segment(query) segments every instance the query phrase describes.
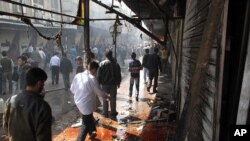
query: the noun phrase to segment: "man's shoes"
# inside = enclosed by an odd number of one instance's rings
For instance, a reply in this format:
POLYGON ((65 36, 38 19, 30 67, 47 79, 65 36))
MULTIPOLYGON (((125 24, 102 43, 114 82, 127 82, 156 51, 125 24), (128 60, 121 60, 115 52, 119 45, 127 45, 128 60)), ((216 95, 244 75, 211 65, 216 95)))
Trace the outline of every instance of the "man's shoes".
POLYGON ((92 140, 93 138, 94 140, 97 135, 96 131, 93 131, 89 137, 89 139, 91 139, 92 140))
POLYGON ((115 113, 110 115, 110 119, 115 120, 116 120, 116 116, 118 115, 118 112, 115 113))
POLYGON ((132 97, 132 93, 129 93, 129 97, 132 97))
POLYGON ((138 95, 136 98, 137 103, 139 100, 138 95))
POLYGON ((108 114, 104 113, 101 113, 101 115, 102 115, 107 118, 108 118, 108 114))
POLYGON ((109 116, 113 117, 116 117, 118 114, 118 112, 114 112, 116 113, 113 113, 109 116))
POLYGON ((147 87, 147 91, 150 92, 150 87, 147 87))
POLYGON ((154 90, 153 93, 158 93, 158 91, 156 90, 154 90))

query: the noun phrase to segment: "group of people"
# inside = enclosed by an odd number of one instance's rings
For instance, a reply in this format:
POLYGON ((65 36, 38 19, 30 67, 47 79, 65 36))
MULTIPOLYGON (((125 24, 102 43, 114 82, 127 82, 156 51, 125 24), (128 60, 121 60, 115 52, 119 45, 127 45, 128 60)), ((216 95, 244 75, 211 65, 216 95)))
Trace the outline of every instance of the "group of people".
MULTIPOLYGON (((39 62, 38 64, 37 61, 30 61, 30 57, 27 56, 29 56, 26 52, 21 55, 22 56, 17 57, 17 65, 15 65, 15 64, 11 58, 7 56, 7 52, 6 51, 2 51, 2 57, 0 61, 0 69, 2 78, 1 79, 1 85, 0 94, 4 95, 7 94, 11 94, 13 95, 18 93, 25 88, 26 82, 25 78, 26 76, 27 71, 31 68, 36 67, 42 68, 44 71, 44 68, 39 66, 39 62)), ((70 87, 69 74, 73 71, 73 67, 71 62, 67 57, 66 55, 63 55, 61 59, 59 57, 57 51, 51 58, 49 62, 50 64, 51 73, 52 85, 57 84, 58 84, 59 80, 59 73, 61 72, 63 77, 65 88, 67 91, 70 87)), ((30 53, 34 53, 34 50, 33 52, 30 53)))
POLYGON ((26 72, 32 66, 27 63, 28 59, 26 56, 19 56, 17 59, 18 66, 15 66, 12 59, 7 56, 7 52, 6 51, 2 51, 2 57, 0 61, 2 73, 2 89, 0 90, 2 95, 4 95, 8 93, 13 94, 15 94, 19 92, 19 88, 22 89, 23 89, 25 84, 26 84, 25 76, 26 72), (8 85, 8 90, 7 88, 8 85), (19 82, 21 83, 18 83, 19 82))
MULTIPOLYGON (((77 140, 80 141, 84 140, 89 133, 90 138, 95 138, 96 132, 95 120, 92 113, 96 110, 96 104, 97 98, 100 98, 103 106, 102 114, 106 117, 110 117, 113 118, 117 116, 116 103, 117 90, 120 86, 122 77, 121 76, 121 69, 115 58, 114 59, 111 49, 105 52, 106 59, 105 59, 99 63, 93 59, 89 61, 85 69, 83 66, 83 60, 80 56, 75 59, 77 65, 76 74, 70 84, 68 76, 63 76, 63 80, 68 80, 65 84, 65 88, 69 88, 73 95, 75 103, 77 107, 82 115, 82 125, 80 133, 77 140), (111 110, 109 114, 109 105, 111 110)), ((47 74, 43 69, 36 67, 31 67, 27 62, 27 57, 21 55, 18 59, 18 63, 22 71, 22 75, 18 76, 23 80, 22 85, 23 91, 19 94, 9 98, 6 103, 6 109, 4 113, 4 128, 10 139, 15 141, 22 140, 52 140, 51 133, 52 116, 51 109, 47 102, 43 99, 44 95, 43 94, 44 84, 47 79, 47 74), (23 130, 19 130, 14 127, 22 127, 23 130)), ((140 70, 145 69, 143 70, 148 71, 149 80, 147 90, 149 91, 152 84, 152 80, 154 79, 154 83, 153 92, 157 92, 158 70, 161 69, 161 60, 157 54, 159 49, 155 48, 155 53, 149 55, 145 60, 146 54, 143 58, 142 65, 136 57, 134 51, 131 55, 132 60, 129 64, 130 80, 129 93, 129 97, 132 96, 134 81, 135 83, 137 92, 136 97, 136 101, 138 101, 139 91, 139 86, 140 70)), ((68 73, 72 72, 72 65, 66 55, 63 55, 62 59, 58 58, 56 52, 50 61, 52 74, 52 84, 58 84, 58 75, 53 75, 59 71, 68 73), (61 70, 65 67, 68 70, 61 70)))
POLYGON ((149 49, 145 49, 145 55, 143 56, 142 63, 137 59, 136 60, 136 55, 133 51, 131 55, 132 60, 129 64, 130 80, 129 93, 129 97, 131 97, 132 96, 134 83, 135 83, 136 89, 136 101, 138 101, 140 99, 138 98, 139 94, 140 70, 144 69, 144 83, 147 84, 147 91, 150 92, 150 89, 152 85, 152 81, 154 80, 153 89, 153 93, 157 93, 158 91, 157 92, 158 81, 159 71, 162 72, 162 68, 161 59, 159 55, 158 56, 159 49, 155 47, 154 49, 154 53, 153 54, 149 54, 149 49))
POLYGON ((121 71, 119 65, 113 57, 112 52, 113 51, 109 50, 105 52, 106 59, 99 63, 93 59, 89 62, 85 71, 80 73, 76 74, 72 82, 70 89, 74 96, 75 103, 82 115, 82 127, 79 135, 77 141, 81 141, 86 138, 86 137, 89 132, 90 138, 94 138, 96 135, 96 130, 95 121, 92 113, 96 110, 96 105, 97 97, 100 98, 103 106, 103 110, 102 114, 106 117, 110 116, 112 118, 116 117, 118 113, 116 110, 116 100, 117 90, 120 86, 121 80, 121 71), (109 114, 108 110, 110 105, 111 113, 109 114))
POLYGON ((26 50, 24 50, 23 55, 24 55, 29 59, 27 60, 29 64, 31 64, 32 67, 39 67, 43 69, 46 69, 49 58, 50 60, 50 55, 46 50, 45 52, 43 48, 41 43, 40 47, 33 47, 32 43, 31 45, 30 43, 29 47, 26 48, 26 50))

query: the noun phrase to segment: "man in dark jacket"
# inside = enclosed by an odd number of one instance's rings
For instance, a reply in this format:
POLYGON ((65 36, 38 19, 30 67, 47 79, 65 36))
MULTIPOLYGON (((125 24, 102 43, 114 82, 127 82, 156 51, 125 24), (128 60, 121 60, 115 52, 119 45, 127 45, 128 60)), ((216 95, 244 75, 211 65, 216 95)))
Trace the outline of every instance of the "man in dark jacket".
POLYGON ((136 59, 136 54, 133 52, 131 55, 132 60, 129 64, 129 71, 131 76, 130 77, 129 95, 130 98, 132 96, 134 83, 135 81, 136 89, 136 101, 140 100, 138 99, 139 93, 139 88, 140 74, 140 70, 142 70, 142 66, 139 60, 136 59))
POLYGON ((25 89, 22 93, 13 96, 7 100, 6 104, 6 108, 4 112, 4 124, 3 126, 8 136, 10 141, 52 141, 52 135, 51 131, 52 121, 52 116, 51 109, 48 103, 43 99, 43 95, 40 94, 44 88, 44 84, 47 79, 47 75, 42 69, 38 68, 32 68, 27 72, 26 79, 27 84, 25 89))
POLYGON ((157 90, 156 89, 158 85, 158 81, 159 69, 162 73, 161 60, 158 54, 157 54, 159 50, 157 50, 159 49, 155 47, 154 50, 154 54, 151 54, 149 57, 148 61, 149 77, 149 83, 147 87, 147 91, 149 92, 152 84, 152 80, 154 79, 153 92, 153 93, 157 93, 157 90))
POLYGON ((19 78, 20 86, 19 84, 20 88, 21 91, 25 89, 26 83, 26 75, 28 71, 31 67, 31 65, 26 61, 28 60, 27 56, 23 55, 22 55, 18 57, 18 63, 19 67, 18 71, 19 75, 20 80, 19 78))
POLYGON ((73 70, 73 67, 71 62, 67 57, 65 53, 62 57, 60 64, 60 72, 62 73, 65 87, 65 89, 67 92, 70 87, 70 82, 69 78, 70 74, 73 70))
POLYGON ((145 55, 143 57, 142 63, 144 74, 144 83, 147 84, 148 74, 148 63, 149 53, 149 49, 145 49, 145 55))
POLYGON ((12 73, 14 65, 12 59, 11 60, 8 56, 7 58, 7 53, 6 51, 2 51, 2 55, 3 57, 0 61, 0 63, 2 67, 3 72, 2 85, 3 85, 2 90, 3 88, 2 93, 3 95, 6 94, 7 90, 6 85, 8 80, 9 93, 12 93, 12 82, 11 77, 12 79, 12 73))
MULTIPOLYGON (((116 104, 117 88, 121 87, 120 86, 121 80, 121 72, 120 67, 116 60, 113 58, 111 49, 106 52, 106 59, 100 63, 100 67, 99 67, 97 75, 97 79, 101 85, 102 89, 107 93, 109 94, 111 98, 110 99, 111 117, 114 118, 118 113, 116 110, 116 104)), ((107 117, 108 115, 108 101, 105 100, 107 99, 103 99, 103 115, 107 117)))

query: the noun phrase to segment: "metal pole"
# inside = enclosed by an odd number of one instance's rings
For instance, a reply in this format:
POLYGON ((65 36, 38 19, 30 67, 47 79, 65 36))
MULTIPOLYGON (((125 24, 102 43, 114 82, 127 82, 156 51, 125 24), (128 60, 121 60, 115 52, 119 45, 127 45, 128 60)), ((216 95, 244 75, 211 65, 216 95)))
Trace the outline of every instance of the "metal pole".
POLYGON ((84 47, 86 54, 85 60, 84 60, 85 62, 85 66, 87 62, 88 64, 90 60, 90 46, 89 42, 90 44, 89 33, 90 33, 89 28, 89 0, 84 0, 84 20, 85 18, 84 23, 84 47))
POLYGON ((115 36, 114 34, 115 38, 114 36, 115 40, 115 60, 116 58, 116 47, 117 41, 116 43, 117 35, 117 23, 115 21, 114 28, 114 32, 115 36))
POLYGON ((0 81, 1 79, 0 84, 0 93, 2 96, 2 77, 3 71, 1 66, 0 69, 0 81))
MULTIPOLYGON (((8 0, 0 0, 0 1, 4 1, 4 2, 13 4, 14 5, 18 5, 22 7, 27 7, 28 8, 37 10, 46 12, 51 13, 58 15, 61 15, 67 17, 73 18, 76 19, 74 18, 84 19, 80 17, 79 17, 66 14, 60 13, 50 10, 44 9, 45 8, 40 8, 33 6, 22 3, 22 0, 21 2, 17 2, 8 0)), ((20 15, 18 16, 22 16, 24 15, 20 15)), ((3 12, 2 10, 1 12, 3 12)))

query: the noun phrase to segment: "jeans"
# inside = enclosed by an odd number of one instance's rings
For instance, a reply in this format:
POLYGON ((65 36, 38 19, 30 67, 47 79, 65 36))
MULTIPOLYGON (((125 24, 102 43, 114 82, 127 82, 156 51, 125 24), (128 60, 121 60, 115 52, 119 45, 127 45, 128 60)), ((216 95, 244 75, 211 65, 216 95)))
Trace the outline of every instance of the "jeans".
MULTIPOLYGON (((116 103, 117 89, 117 85, 102 85, 102 89, 108 94, 110 95, 110 101, 111 115, 116 115, 117 111, 116 110, 116 103)), ((104 115, 108 115, 108 112, 109 104, 107 100, 103 98, 103 113, 104 115)))
POLYGON ((56 84, 58 84, 59 78, 59 66, 51 66, 52 78, 52 83, 53 85, 55 81, 56 84))
POLYGON ((144 82, 147 82, 148 76, 149 75, 148 72, 149 74, 148 68, 143 67, 145 68, 143 68, 144 76, 144 82))
POLYGON ((6 94, 7 90, 7 85, 6 87, 7 83, 8 80, 8 83, 9 91, 7 92, 12 93, 12 72, 4 72, 3 75, 2 81, 3 79, 2 84, 2 92, 5 92, 6 94))
POLYGON ((168 64, 168 60, 166 59, 162 59, 161 61, 162 67, 162 71, 165 73, 167 73, 167 66, 170 66, 168 64))
POLYGON ((63 78, 65 89, 66 90, 68 90, 70 88, 70 84, 69 75, 71 74, 67 73, 63 73, 62 76, 63 74, 63 78))
POLYGON ((80 133, 78 136, 77 141, 84 141, 87 135, 88 132, 90 136, 92 132, 96 131, 95 118, 94 120, 93 113, 92 113, 88 115, 82 115, 82 125, 80 133))
POLYGON ((158 77, 159 73, 158 70, 150 70, 149 73, 149 82, 148 87, 150 90, 152 83, 153 78, 154 80, 153 92, 154 90, 155 92, 158 85, 158 77))
POLYGON ((12 79, 12 95, 14 95, 18 93, 18 81, 13 81, 12 79))
POLYGON ((139 83, 140 77, 135 78, 131 77, 130 80, 129 94, 131 96, 132 96, 134 83, 135 82, 137 92, 136 96, 138 97, 139 93, 139 83))

